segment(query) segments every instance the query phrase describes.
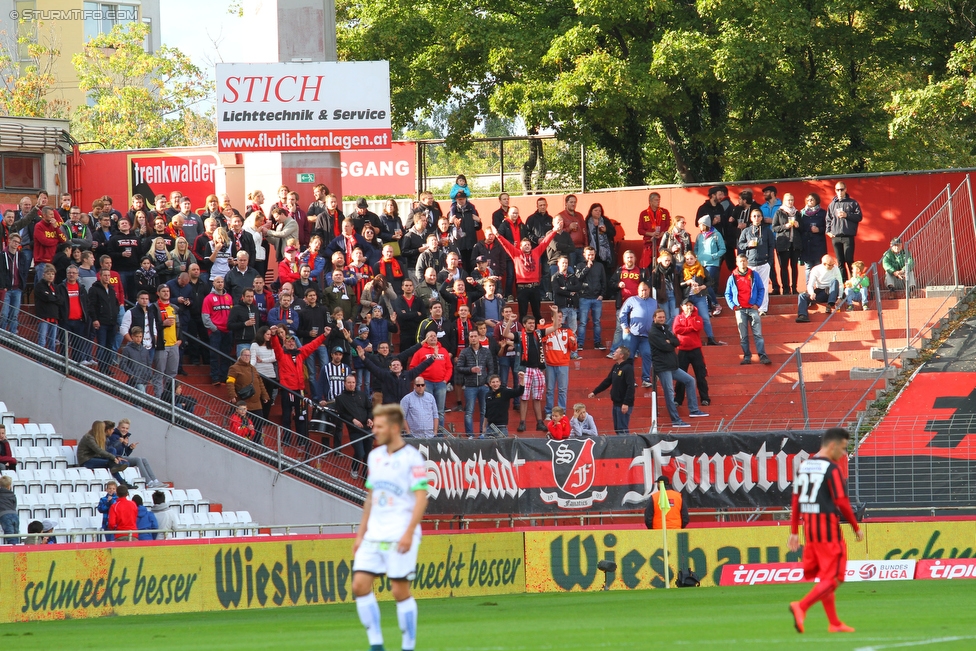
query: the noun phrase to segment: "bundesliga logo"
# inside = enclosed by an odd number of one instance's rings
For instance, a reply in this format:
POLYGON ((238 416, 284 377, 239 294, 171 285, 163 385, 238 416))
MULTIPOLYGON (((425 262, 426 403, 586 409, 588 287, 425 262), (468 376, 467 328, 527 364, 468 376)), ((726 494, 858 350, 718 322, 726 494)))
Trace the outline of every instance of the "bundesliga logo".
POLYGON ((593 453, 594 439, 551 440, 547 442, 552 456, 551 466, 554 480, 559 491, 570 497, 564 497, 555 492, 540 491, 540 498, 547 504, 554 504, 563 509, 582 509, 591 507, 594 502, 601 502, 606 499, 608 493, 606 489, 599 491, 593 491, 586 495, 594 483, 596 465, 593 453))

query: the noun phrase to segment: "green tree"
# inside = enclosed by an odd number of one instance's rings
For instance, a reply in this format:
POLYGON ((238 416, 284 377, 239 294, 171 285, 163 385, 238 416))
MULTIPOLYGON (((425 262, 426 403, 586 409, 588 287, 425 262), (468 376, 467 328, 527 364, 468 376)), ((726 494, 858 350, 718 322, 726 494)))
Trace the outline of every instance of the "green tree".
POLYGON ((43 24, 20 21, 15 35, 0 31, 0 115, 28 117, 66 118, 68 114, 68 105, 66 100, 51 96, 57 80, 53 72, 61 53, 53 29, 42 38, 43 24))
MULTIPOLYGON (((455 146, 489 115, 521 119, 530 131, 550 129, 565 139, 599 148, 603 176, 631 185, 658 182, 728 180, 883 170, 911 164, 919 158, 891 136, 889 123, 902 117, 895 108, 953 72, 947 69, 955 43, 974 39, 974 16, 967 0, 553 0, 541 3, 524 0, 483 0, 475 7, 452 0, 339 0, 340 58, 390 60, 394 119, 402 127, 446 104, 458 107, 448 116, 448 145, 455 146)), ((930 123, 933 139, 946 138, 930 123)))
POLYGON ((179 50, 164 45, 154 54, 147 53, 143 46, 149 27, 140 23, 117 24, 110 32, 91 39, 72 60, 78 74, 80 88, 89 95, 90 105, 76 108, 72 117, 72 135, 79 141, 96 141, 109 148, 117 149, 176 146, 197 144, 201 116, 194 113, 192 107, 209 95, 210 87, 202 72, 179 50))

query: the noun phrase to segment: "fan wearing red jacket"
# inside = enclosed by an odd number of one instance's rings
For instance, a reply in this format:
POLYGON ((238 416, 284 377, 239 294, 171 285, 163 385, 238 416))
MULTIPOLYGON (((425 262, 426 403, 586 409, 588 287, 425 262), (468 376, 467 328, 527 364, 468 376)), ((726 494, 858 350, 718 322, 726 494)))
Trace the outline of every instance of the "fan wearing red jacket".
POLYGON ((648 207, 639 214, 638 221, 638 232, 643 238, 643 249, 640 262, 640 267, 645 268, 649 266, 656 260, 663 234, 671 227, 671 216, 667 209, 660 207, 660 194, 656 192, 651 192, 648 199, 648 207))
POLYGON ((279 263, 278 272, 278 279, 281 284, 288 283, 296 283, 300 277, 300 264, 298 260, 298 248, 293 246, 287 246, 285 249, 285 258, 279 263))
MULTIPOLYGON (((707 370, 702 350, 702 335, 704 331, 704 322, 698 313, 697 308, 689 300, 685 299, 681 306, 681 313, 675 317, 672 329, 679 342, 677 350, 678 356, 678 368, 686 372, 689 366, 693 367, 700 405, 706 406, 710 404, 709 391, 707 379, 707 370)), ((678 383, 675 392, 675 402, 678 406, 683 402, 685 391, 684 384, 678 383)))
POLYGON ((272 325, 270 329, 272 347, 278 366, 280 384, 285 390, 281 392, 282 398, 282 426, 285 430, 281 445, 290 445, 291 439, 292 411, 295 415, 296 432, 302 437, 306 437, 306 409, 303 401, 305 386, 305 360, 324 343, 326 336, 331 332, 331 328, 326 328, 324 332, 299 349, 295 338, 287 329, 272 325), (281 336, 285 337, 284 348, 281 343, 281 336))
POLYGON ((409 367, 414 368, 431 356, 436 360, 421 374, 428 384, 437 404, 439 427, 443 427, 445 420, 445 403, 447 391, 447 384, 453 380, 453 364, 449 353, 446 348, 439 343, 436 330, 431 330, 426 333, 425 338, 420 348, 411 359, 409 367))
MULTIPOLYGON (((128 487, 124 484, 118 486, 116 491, 117 499, 110 507, 108 515, 108 529, 114 531, 137 531, 138 506, 128 498, 128 487)), ((116 541, 136 540, 135 534, 125 534, 114 537, 116 541)))
MULTIPOLYGON (((517 297, 519 308, 519 321, 523 320, 527 313, 530 303, 536 321, 540 323, 541 315, 541 292, 540 288, 541 274, 541 267, 539 263, 540 254, 547 249, 548 245, 558 233, 555 228, 547 233, 538 243, 534 249, 528 237, 523 237, 518 244, 518 248, 504 238, 499 237, 498 231, 492 226, 488 230, 493 233, 503 249, 513 261, 515 278, 518 286, 517 297)), ((511 207, 509 211, 513 221, 519 216, 517 207, 511 207)))
POLYGON ((803 633, 805 616, 809 608, 818 601, 822 601, 829 623, 828 632, 855 632, 852 628, 840 621, 836 613, 834 593, 845 579, 847 556, 846 544, 841 531, 841 517, 847 520, 854 530, 858 543, 864 540, 864 534, 857 522, 846 491, 846 483, 837 463, 846 457, 850 434, 844 428, 830 428, 824 432, 820 451, 801 464, 794 480, 791 517, 791 534, 788 540, 788 547, 793 553, 800 549, 798 529, 802 518, 805 540, 803 551, 804 576, 807 581, 820 580, 801 601, 789 603, 797 632, 803 633))

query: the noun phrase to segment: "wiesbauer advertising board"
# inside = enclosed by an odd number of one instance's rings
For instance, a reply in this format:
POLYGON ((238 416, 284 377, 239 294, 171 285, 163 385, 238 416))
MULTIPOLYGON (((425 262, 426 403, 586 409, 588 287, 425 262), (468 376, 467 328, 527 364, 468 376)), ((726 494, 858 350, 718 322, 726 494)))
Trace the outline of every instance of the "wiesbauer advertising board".
POLYGON ((292 151, 329 151, 390 149, 392 145, 389 64, 385 61, 368 62, 248 63, 217 64, 217 139, 219 152, 292 151))

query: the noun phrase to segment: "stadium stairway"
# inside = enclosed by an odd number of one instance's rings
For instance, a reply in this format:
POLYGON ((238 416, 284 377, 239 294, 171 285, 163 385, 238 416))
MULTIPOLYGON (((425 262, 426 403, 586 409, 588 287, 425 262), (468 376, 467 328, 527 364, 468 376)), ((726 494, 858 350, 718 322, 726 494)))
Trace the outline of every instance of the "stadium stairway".
MULTIPOLYGON (((113 479, 107 469, 89 469, 77 466, 77 441, 64 438, 50 423, 35 423, 23 418, 18 418, 0 401, 0 414, 6 427, 13 455, 18 461, 17 470, 3 470, 2 475, 12 478, 12 488, 17 497, 21 535, 26 535, 29 521, 49 519, 57 523, 54 530, 59 542, 92 542, 100 539, 90 531, 101 529, 103 515, 97 512, 98 502, 105 493, 105 483, 113 479)), ((124 480, 137 488, 130 495, 139 494, 146 505, 151 507, 153 492, 160 490, 166 495, 166 502, 176 513, 178 526, 173 538, 199 538, 258 534, 258 526, 247 511, 224 511, 221 504, 209 501, 196 488, 174 488, 172 483, 161 489, 148 489, 137 468, 133 467, 123 471, 124 480), (247 525, 247 529, 231 529, 247 525)))
MULTIPOLYGON (((771 296, 769 311, 762 324, 766 348, 772 364, 764 367, 754 355, 752 365, 743 366, 734 314, 726 307, 720 316, 711 318, 716 339, 727 345, 704 347, 711 404, 703 409, 710 417, 690 420, 693 430, 675 430, 678 434, 693 431, 713 431, 734 417, 772 376, 761 397, 735 423, 735 429, 766 429, 789 413, 792 418, 801 413, 795 365, 779 370, 793 351, 803 344, 803 365, 810 416, 823 419, 862 409, 884 385, 872 386, 873 380, 852 380, 851 371, 854 367, 879 369, 883 363, 871 359, 871 347, 881 347, 880 327, 876 310, 836 313, 811 340, 811 335, 827 318, 822 309, 811 313, 811 323, 796 324, 796 296, 771 296)), ((592 325, 580 360, 571 363, 567 406, 571 414, 573 403, 584 402, 601 433, 612 433, 611 402, 607 391, 592 399, 586 397, 608 373, 612 363, 603 351, 592 350, 592 325)), ((905 345, 905 308, 903 299, 884 299, 883 304, 886 333, 901 333, 901 339, 887 341, 889 348, 905 345)), ((631 429, 634 433, 648 432, 651 427, 651 390, 637 386, 631 429)), ((226 401, 227 386, 211 386, 208 367, 187 365, 181 380, 226 401)), ((933 319, 928 317, 943 304, 941 298, 912 300, 911 331, 913 335, 933 319)), ((614 302, 604 301, 601 337, 609 344, 615 325, 614 302)), ((659 430, 670 431, 670 421, 664 408, 663 391, 658 386, 659 430)), ((463 432, 463 412, 451 411, 446 422, 458 433, 463 432)), ((518 436, 542 436, 530 411, 526 421, 527 431, 518 436)), ((508 425, 514 436, 519 416, 513 412, 508 425)), ((447 394, 447 407, 457 405, 453 393, 447 394)), ((641 360, 635 360, 635 375, 639 384, 641 360)), ((934 318, 939 319, 949 307, 944 305, 934 318)), ((270 417, 276 421, 280 412, 277 406, 270 417)), ((687 406, 678 409, 687 421, 687 406)), ((549 314, 549 304, 543 304, 543 314, 549 314)))

